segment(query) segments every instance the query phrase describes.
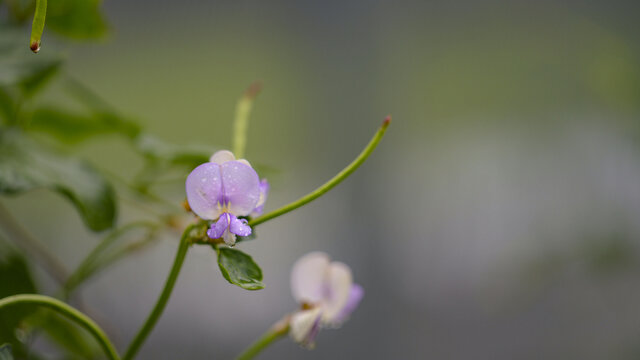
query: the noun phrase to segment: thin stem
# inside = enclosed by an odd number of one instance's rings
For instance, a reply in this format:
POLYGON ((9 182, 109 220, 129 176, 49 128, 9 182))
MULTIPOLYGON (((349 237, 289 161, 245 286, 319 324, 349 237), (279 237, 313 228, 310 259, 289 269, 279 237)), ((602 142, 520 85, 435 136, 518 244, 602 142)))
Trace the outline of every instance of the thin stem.
POLYGON ((370 141, 357 158, 335 176, 324 184, 312 192, 293 202, 269 213, 263 215, 249 221, 249 226, 255 226, 296 209, 312 201, 326 193, 345 179, 355 171, 372 153, 384 135, 391 120, 389 115, 384 121, 381 126, 370 141))
POLYGON ((141 221, 128 224, 114 230, 104 237, 101 241, 89 254, 69 277, 64 286, 63 293, 63 298, 67 299, 71 292, 79 285, 93 274, 98 268, 94 266, 92 266, 101 254, 119 238, 128 231, 141 227, 152 229, 158 228, 158 224, 147 221, 141 221))
POLYGON ((177 253, 171 270, 165 284, 164 288, 159 297, 152 311, 145 322, 132 341, 122 359, 127 360, 133 359, 154 327, 162 313, 169 299, 185 259, 190 244, 190 240, 189 236, 192 230, 198 224, 192 224, 186 228, 182 235, 177 253))
POLYGON ((233 130, 233 153, 238 158, 243 158, 246 145, 247 134, 249 118, 250 116, 254 101, 261 89, 261 82, 253 82, 245 92, 236 105, 236 109, 233 130))
POLYGON ((42 33, 43 33, 46 16, 47 0, 36 0, 36 5, 32 27, 32 31, 30 41, 30 49, 36 54, 40 49, 42 33))
POLYGON ((22 250, 31 255, 44 270, 51 275, 54 280, 63 285, 68 277, 68 271, 62 262, 49 252, 45 245, 43 244, 18 223, 17 221, 4 206, 0 203, 0 225, 5 231, 7 236, 12 240, 15 245, 19 246, 22 250))
POLYGON ((51 309, 65 316, 74 321, 84 328, 97 340, 109 359, 114 360, 119 360, 119 357, 113 345, 102 329, 92 320, 87 316, 76 309, 59 300, 44 295, 28 294, 10 296, 0 300, 0 309, 8 306, 22 304, 33 304, 51 309))
POLYGON ((270 345, 275 341, 286 335, 289 331, 289 316, 286 317, 275 324, 257 340, 253 343, 238 356, 235 360, 248 360, 253 359, 257 355, 263 350, 270 345))

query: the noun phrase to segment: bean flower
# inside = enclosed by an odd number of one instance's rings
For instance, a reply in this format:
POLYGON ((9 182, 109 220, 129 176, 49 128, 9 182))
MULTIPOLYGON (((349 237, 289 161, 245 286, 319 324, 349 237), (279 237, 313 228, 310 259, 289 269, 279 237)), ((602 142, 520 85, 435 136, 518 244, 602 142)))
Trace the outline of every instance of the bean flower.
POLYGON ((238 217, 259 215, 262 211, 269 187, 268 182, 259 179, 258 175, 247 160, 243 159, 236 160, 234 155, 229 151, 223 150, 215 153, 211 156, 210 161, 195 168, 188 176, 186 182, 187 200, 192 211, 201 218, 207 220, 214 220, 206 234, 213 239, 221 238, 228 246, 233 246, 236 241, 236 236, 248 236, 253 232, 246 220, 238 217))
POLYGON ((331 262, 329 256, 322 252, 312 252, 302 257, 294 264, 291 275, 291 288, 293 296, 301 305, 301 310, 293 314, 290 320, 290 328, 289 333, 293 340, 307 348, 313 348, 315 344, 315 338, 321 328, 336 328, 343 324, 357 307, 364 294, 364 290, 360 285, 353 283, 351 270, 347 265, 340 262, 331 262))

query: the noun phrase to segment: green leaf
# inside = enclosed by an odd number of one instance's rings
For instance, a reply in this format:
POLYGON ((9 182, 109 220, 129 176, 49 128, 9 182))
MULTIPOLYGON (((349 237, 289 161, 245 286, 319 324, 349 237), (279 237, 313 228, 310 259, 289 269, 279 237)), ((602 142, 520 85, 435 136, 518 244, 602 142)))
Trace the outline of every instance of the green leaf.
POLYGON ((45 132, 52 135, 66 143, 77 143, 91 137, 112 134, 120 134, 130 138, 135 137, 139 131, 139 127, 134 123, 108 112, 97 112, 90 114, 84 114, 49 106, 44 106, 37 109, 32 115, 29 130, 45 132))
POLYGON ((2 344, 4 345, 0 346, 0 360, 13 360, 12 349, 10 344, 2 344))
MULTIPOLYGON (((23 293, 36 293, 36 287, 30 272, 25 258, 6 244, 0 243, 0 298, 23 293)), ((27 357, 27 350, 17 337, 16 333, 16 329, 20 327, 21 320, 34 312, 34 308, 27 305, 18 305, 7 309, 0 310, 0 341, 6 341, 13 344, 15 354, 20 358, 27 357)))
POLYGON ((22 132, 15 130, 0 130, 0 194, 19 194, 33 189, 46 188, 60 193, 73 203, 88 227, 97 232, 111 227, 114 221, 116 209, 113 189, 101 175, 86 162, 67 156, 58 153, 53 149, 37 143, 25 136, 22 132))
POLYGON ((59 34, 70 38, 82 40, 102 38, 108 31, 108 27, 104 18, 100 10, 101 0, 57 0, 55 1, 50 1, 48 5, 46 27, 59 34))
POLYGON ((136 145, 137 149, 146 157, 150 160, 163 163, 162 162, 174 165, 183 165, 193 167, 209 161, 209 157, 216 151, 212 147, 194 144, 182 145, 171 144, 153 136, 148 134, 142 134, 137 138, 136 145))
POLYGON ((23 323, 34 329, 41 329, 45 331, 48 338, 67 351, 70 356, 75 354, 74 358, 83 359, 91 359, 96 357, 96 355, 100 350, 96 343, 90 338, 88 334, 80 329, 78 325, 54 312, 45 309, 41 309, 25 319, 23 323))
POLYGON ((247 290, 258 290, 264 288, 262 271, 258 265, 253 260, 250 256, 241 251, 234 249, 224 247, 216 248, 218 256, 218 264, 225 279, 231 283, 247 290))

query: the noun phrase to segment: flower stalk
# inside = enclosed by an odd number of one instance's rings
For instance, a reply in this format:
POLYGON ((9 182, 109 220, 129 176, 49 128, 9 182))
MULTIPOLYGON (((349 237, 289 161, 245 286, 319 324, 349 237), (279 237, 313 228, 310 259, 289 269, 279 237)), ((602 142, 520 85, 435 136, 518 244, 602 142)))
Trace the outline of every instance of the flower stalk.
POLYGON ((316 199, 329 191, 353 173, 371 154, 377 146, 384 135, 391 120, 391 116, 387 116, 378 130, 370 141, 356 159, 331 179, 315 190, 299 199, 276 210, 253 219, 249 221, 249 226, 252 227, 292 211, 316 199))
POLYGON ((269 346, 277 340, 287 335, 289 331, 289 326, 290 316, 288 315, 275 324, 266 332, 239 355, 235 360, 248 360, 252 359, 268 346, 269 346))
POLYGON ((167 279, 164 287, 153 309, 147 319, 134 338, 129 346, 122 359, 125 360, 130 360, 134 358, 153 329, 164 310, 172 292, 185 259, 188 249, 191 243, 190 238, 191 231, 199 224, 192 224, 186 228, 182 235, 177 253, 171 270, 167 279))
POLYGON ((261 82, 253 82, 238 101, 236 108, 235 117, 233 127, 233 152, 238 159, 244 158, 248 128, 249 119, 254 102, 261 89, 261 82))

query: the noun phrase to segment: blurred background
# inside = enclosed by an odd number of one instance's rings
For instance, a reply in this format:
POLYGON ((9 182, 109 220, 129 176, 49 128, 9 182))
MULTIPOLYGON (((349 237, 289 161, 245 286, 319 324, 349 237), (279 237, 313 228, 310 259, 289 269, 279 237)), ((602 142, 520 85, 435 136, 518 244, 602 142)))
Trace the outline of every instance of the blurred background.
MULTIPOLYGON (((259 226, 257 240, 237 245, 263 267, 266 289, 251 293, 227 283, 220 274, 211 248, 197 247, 191 251, 163 317, 141 351, 140 359, 226 359, 234 356, 284 314, 297 308, 289 289, 289 271, 297 257, 319 249, 350 265, 356 281, 367 290, 361 306, 341 329, 321 331, 315 351, 305 351, 286 338, 265 351, 259 359, 640 359, 640 93, 640 37, 638 31, 638 4, 634 1, 321 1, 108 1, 102 7, 111 32, 102 42, 68 43, 46 29, 41 53, 61 51, 65 54, 64 75, 77 79, 120 112, 137 120, 150 134, 177 144, 197 143, 229 148, 235 101, 254 79, 264 83, 250 122, 247 159, 264 165, 272 186, 266 209, 270 211, 312 190, 339 171, 359 153, 387 114, 394 116, 386 138, 361 169, 330 193, 301 209, 259 226)), ((179 233, 165 232, 160 241, 103 272, 81 289, 83 302, 95 312, 120 349, 124 349, 154 304, 173 261, 179 233)), ((51 192, 40 190, 0 200, 8 210, 70 268, 74 268, 102 237, 88 230, 70 204, 51 192)), ((102 170, 126 178, 144 166, 129 144, 109 135, 74 147, 102 170)), ((184 198, 183 182, 176 181, 158 186, 158 192, 178 205, 184 198)), ((126 201, 119 201, 117 224, 146 216, 126 201)), ((37 101, 44 103, 64 102, 54 82, 37 101)), ((54 293, 57 286, 42 269, 32 267, 47 292, 54 293)), ((34 347, 56 354, 45 339, 35 341, 34 347)))

